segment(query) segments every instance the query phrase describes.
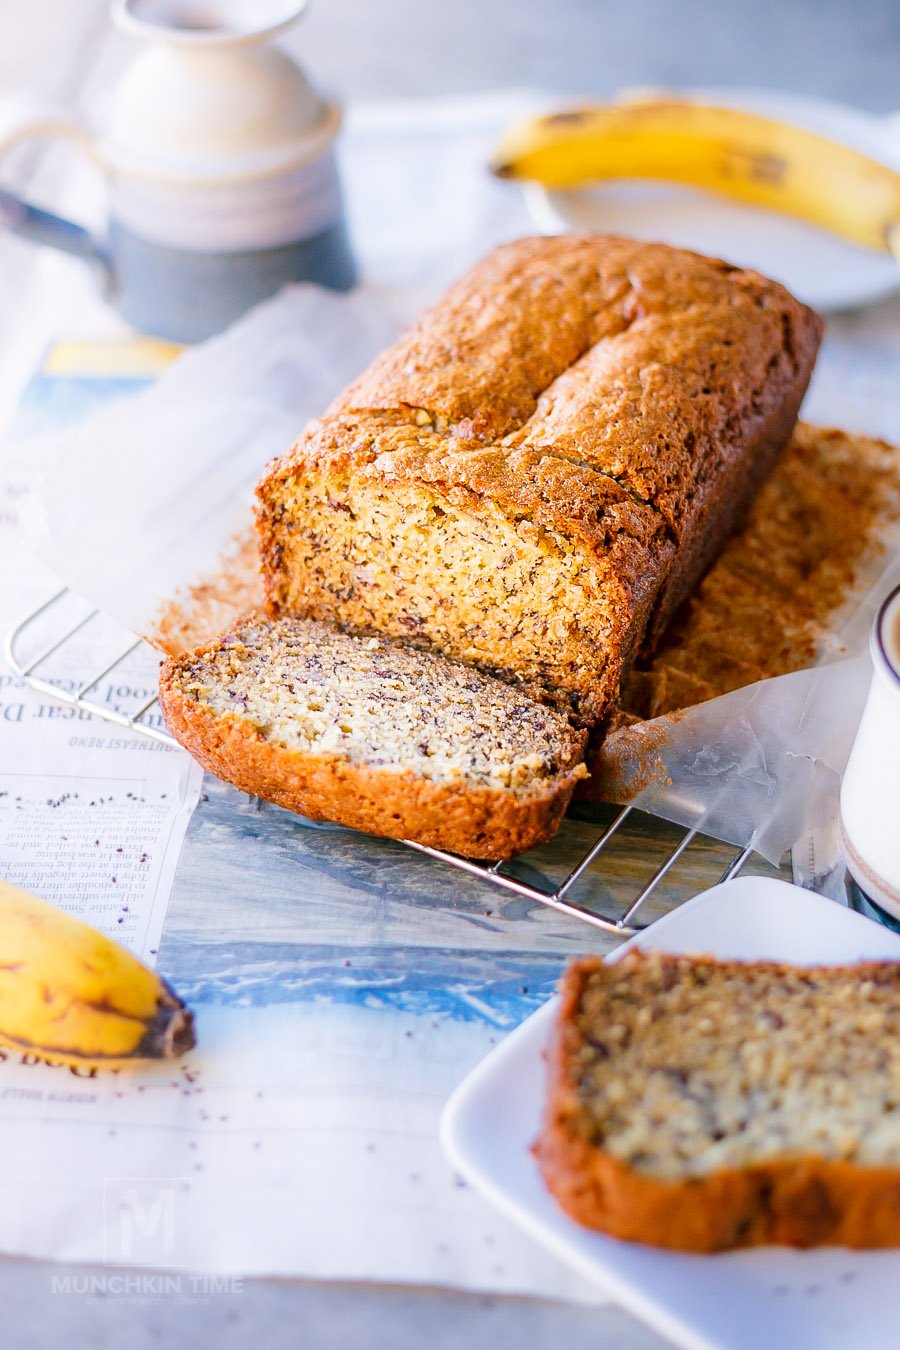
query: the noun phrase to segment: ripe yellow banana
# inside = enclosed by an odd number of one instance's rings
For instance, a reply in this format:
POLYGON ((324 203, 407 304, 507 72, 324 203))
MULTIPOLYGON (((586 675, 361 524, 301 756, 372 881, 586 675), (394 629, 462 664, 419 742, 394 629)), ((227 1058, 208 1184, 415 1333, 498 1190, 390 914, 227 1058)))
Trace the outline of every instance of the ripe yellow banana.
POLYGON ((194 1046, 193 1017, 165 982, 128 952, 96 930, 12 884, 0 880, 0 1042, 72 1062, 100 1064, 134 1058, 169 1058, 183 1053, 194 1046))
POLYGON ((512 127, 496 151, 491 168, 497 176, 536 180, 550 188, 573 188, 608 179, 650 179, 687 184, 722 194, 738 201, 792 215, 870 249, 896 252, 900 243, 900 173, 855 150, 804 129, 741 110, 669 98, 630 101, 607 106, 590 106, 545 115, 512 127))

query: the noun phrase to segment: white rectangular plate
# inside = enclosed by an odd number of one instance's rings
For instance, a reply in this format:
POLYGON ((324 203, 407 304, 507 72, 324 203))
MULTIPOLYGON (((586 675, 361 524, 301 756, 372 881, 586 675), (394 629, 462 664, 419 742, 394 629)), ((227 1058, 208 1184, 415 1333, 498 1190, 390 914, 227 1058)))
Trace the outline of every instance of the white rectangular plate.
MULTIPOLYGON (((682 1346, 737 1350, 760 1347, 796 1350, 894 1350, 900 1343, 900 1252, 858 1252, 826 1248, 802 1252, 776 1246, 713 1256, 679 1254, 623 1242, 581 1228, 562 1213, 545 1189, 529 1149, 538 1132, 544 1093, 543 1053, 556 1004, 555 999, 519 1027, 466 1078, 448 1103, 442 1123, 442 1141, 455 1167, 492 1202, 557 1255, 667 1337, 682 1346)), ((900 958, 900 937, 864 918, 814 894, 770 878, 740 878, 707 891, 660 920, 617 952, 615 960, 630 948, 712 954, 725 959, 775 959, 801 963, 846 963, 865 958, 900 958)))

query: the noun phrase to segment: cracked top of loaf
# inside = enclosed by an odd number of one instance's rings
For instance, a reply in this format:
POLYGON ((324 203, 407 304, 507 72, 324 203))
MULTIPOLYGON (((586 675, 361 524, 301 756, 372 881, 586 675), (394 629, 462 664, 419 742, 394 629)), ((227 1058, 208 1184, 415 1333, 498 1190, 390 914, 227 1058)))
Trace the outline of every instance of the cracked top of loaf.
POLYGON ((322 422, 312 422, 286 461, 275 461, 272 472, 289 468, 291 459, 317 461, 339 450, 359 464, 396 452, 453 457, 487 443, 507 454, 520 447, 555 456, 618 483, 624 497, 656 509, 676 535, 685 508, 723 451, 742 440, 748 421, 766 416, 802 364, 810 364, 821 335, 820 319, 778 284, 750 270, 664 245, 597 235, 525 238, 497 248, 471 270, 331 404, 322 422))

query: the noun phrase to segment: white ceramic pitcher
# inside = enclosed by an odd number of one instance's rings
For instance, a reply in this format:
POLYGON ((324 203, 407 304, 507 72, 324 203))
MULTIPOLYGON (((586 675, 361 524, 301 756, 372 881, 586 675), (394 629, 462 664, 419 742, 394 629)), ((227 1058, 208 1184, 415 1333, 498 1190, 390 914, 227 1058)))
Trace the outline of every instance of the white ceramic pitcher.
POLYGON ((111 17, 120 28, 146 45, 118 82, 104 126, 92 131, 63 111, 19 97, 0 104, 0 152, 31 136, 61 135, 76 140, 101 167, 109 183, 109 225, 105 238, 0 191, 0 223, 35 241, 63 249, 100 265, 112 300, 141 331, 188 342, 220 330, 251 305, 291 280, 310 280, 342 290, 353 284, 354 275, 333 148, 341 118, 340 107, 314 91, 300 68, 270 41, 300 18, 308 0, 114 0, 111 17))
POLYGON ((900 587, 886 598, 873 624, 870 649, 874 668, 869 695, 843 779, 841 793, 841 820, 842 842, 848 869, 863 892, 900 922, 900 587))

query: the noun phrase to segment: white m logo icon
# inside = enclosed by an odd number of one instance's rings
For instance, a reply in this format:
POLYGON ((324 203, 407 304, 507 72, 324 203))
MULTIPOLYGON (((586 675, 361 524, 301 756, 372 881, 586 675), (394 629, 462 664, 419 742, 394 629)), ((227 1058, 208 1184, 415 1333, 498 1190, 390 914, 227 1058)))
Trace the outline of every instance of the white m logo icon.
POLYGON ((136 1255, 135 1233, 157 1248, 159 1256, 172 1255, 175 1243, 175 1193, 171 1186, 147 1196, 133 1188, 123 1193, 120 1202, 120 1245, 122 1257, 127 1259, 136 1255))
POLYGON ((175 1264, 178 1218, 187 1198, 177 1180, 122 1179, 107 1183, 105 1211, 106 1264, 137 1264, 160 1265, 175 1264))

